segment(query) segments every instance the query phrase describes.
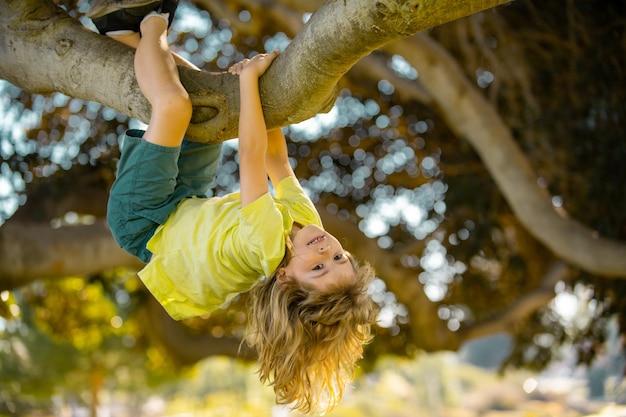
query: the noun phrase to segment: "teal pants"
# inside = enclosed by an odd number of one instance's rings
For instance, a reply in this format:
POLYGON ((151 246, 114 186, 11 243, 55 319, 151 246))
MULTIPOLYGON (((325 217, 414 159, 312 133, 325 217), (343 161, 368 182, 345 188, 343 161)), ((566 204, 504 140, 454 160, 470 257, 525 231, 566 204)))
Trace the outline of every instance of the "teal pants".
POLYGON ((144 130, 128 130, 124 139, 116 179, 111 189, 107 209, 107 221, 113 236, 120 247, 147 263, 153 255, 147 250, 146 245, 158 226, 163 224, 183 199, 191 197, 205 197, 215 176, 221 156, 221 144, 202 144, 183 140, 180 147, 164 147, 142 140, 144 130))

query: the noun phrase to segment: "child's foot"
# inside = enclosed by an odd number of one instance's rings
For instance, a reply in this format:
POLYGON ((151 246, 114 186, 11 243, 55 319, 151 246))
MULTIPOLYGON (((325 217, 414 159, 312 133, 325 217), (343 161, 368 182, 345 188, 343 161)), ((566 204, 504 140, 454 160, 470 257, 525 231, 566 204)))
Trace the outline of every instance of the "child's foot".
POLYGON ((138 33, 140 30, 140 24, 143 18, 152 11, 156 11, 170 14, 168 23, 171 25, 179 0, 95 0, 87 14, 91 19, 101 34, 121 34, 138 33))
MULTIPOLYGON (((160 13, 156 11, 152 11, 154 12, 151 12, 143 18, 140 24, 141 33, 143 34, 144 32, 144 22, 145 22, 154 17, 159 19, 163 22, 161 24, 166 26, 163 27, 167 28, 169 23, 169 13, 160 13)), ((161 27, 159 30, 163 30, 161 27)))

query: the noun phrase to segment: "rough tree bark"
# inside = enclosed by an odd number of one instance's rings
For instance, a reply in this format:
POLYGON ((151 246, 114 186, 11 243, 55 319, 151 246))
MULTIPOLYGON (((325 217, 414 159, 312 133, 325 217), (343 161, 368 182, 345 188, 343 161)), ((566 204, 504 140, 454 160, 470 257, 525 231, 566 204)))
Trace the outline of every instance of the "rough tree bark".
MULTIPOLYGON (((387 42, 409 36, 423 30, 506 3, 506 0, 477 0, 460 3, 449 0, 432 1, 355 0, 349 2, 329 1, 319 8, 261 81, 265 115, 270 127, 299 122, 330 108, 335 100, 334 88, 338 80, 360 59, 387 42)), ((0 76, 30 92, 37 93, 62 92, 70 96, 98 102, 143 121, 149 118, 149 105, 140 92, 134 77, 133 51, 85 28, 48 0, 7 1, 0 11, 0 25, 5 28, 0 35, 0 76)), ((235 76, 225 73, 209 73, 181 69, 182 82, 190 92, 194 105, 194 115, 188 133, 190 138, 202 142, 230 139, 236 136, 238 105, 238 82, 235 76)))

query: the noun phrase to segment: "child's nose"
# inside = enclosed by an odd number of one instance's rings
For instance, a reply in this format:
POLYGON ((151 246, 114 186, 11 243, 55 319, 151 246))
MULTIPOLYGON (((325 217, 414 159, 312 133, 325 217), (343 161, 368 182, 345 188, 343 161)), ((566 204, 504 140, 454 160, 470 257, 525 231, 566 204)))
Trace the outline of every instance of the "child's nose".
POLYGON ((322 253, 330 249, 330 245, 324 245, 320 246, 318 250, 322 253))

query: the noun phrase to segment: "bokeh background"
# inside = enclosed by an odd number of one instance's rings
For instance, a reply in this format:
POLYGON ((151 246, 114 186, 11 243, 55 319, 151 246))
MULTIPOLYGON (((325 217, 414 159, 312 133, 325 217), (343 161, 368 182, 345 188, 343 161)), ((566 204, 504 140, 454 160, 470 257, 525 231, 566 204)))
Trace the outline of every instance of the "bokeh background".
MULTIPOLYGON (((451 113, 435 104, 433 87, 420 80, 420 67, 408 59, 417 41, 403 54, 385 47, 359 62, 340 82, 337 101, 330 112, 285 128, 293 166, 331 231, 345 238, 347 249, 370 258, 379 275, 369 291, 381 307, 375 339, 367 349, 355 382, 333 416, 440 416, 444 417, 512 416, 626 416, 622 341, 625 313, 623 278, 590 272, 561 260, 528 232, 509 207, 493 177, 465 137, 472 133, 450 127, 451 113)), ((135 276, 139 266, 108 252, 114 266, 93 275, 64 276, 51 271, 10 274, 8 266, 26 262, 5 251, 0 274, 0 416, 289 416, 289 410, 274 406, 272 391, 258 382, 253 363, 239 343, 246 320, 246 295, 208 317, 171 322, 135 276)), ((623 0, 517 0, 502 6, 421 33, 433 43, 437 56, 444 56, 496 110, 494 123, 504 123, 536 173, 537 182, 550 197, 552 206, 606 237, 626 244, 626 76, 626 14, 623 0)), ((118 141, 128 127, 143 127, 142 123, 103 106, 58 93, 38 96, 0 79, 0 240, 19 246, 34 238, 44 243, 28 262, 55 252, 73 263, 93 239, 111 239, 100 228, 119 152, 118 141)), ((248 55, 286 47, 322 1, 182 0, 170 34, 173 49, 206 71, 222 71, 248 55)), ((238 189, 236 140, 225 142, 222 165, 211 196, 238 189)), ((86 16, 88 0, 57 2, 71 16, 94 30, 86 16)))

